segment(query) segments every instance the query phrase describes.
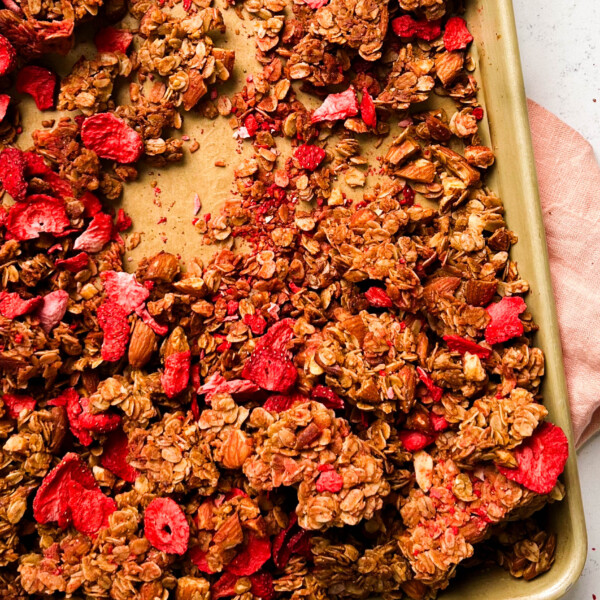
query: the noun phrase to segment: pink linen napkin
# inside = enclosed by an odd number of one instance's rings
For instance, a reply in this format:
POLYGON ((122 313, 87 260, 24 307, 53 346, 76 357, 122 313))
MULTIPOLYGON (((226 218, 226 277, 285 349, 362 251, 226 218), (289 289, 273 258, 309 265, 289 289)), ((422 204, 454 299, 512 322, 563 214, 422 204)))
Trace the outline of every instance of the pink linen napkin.
POLYGON ((600 428, 600 300, 600 239, 597 235, 600 230, 600 169, 591 146, 581 135, 554 115, 529 99, 528 107, 544 222, 546 231, 553 285, 556 301, 575 438, 578 447, 600 428))

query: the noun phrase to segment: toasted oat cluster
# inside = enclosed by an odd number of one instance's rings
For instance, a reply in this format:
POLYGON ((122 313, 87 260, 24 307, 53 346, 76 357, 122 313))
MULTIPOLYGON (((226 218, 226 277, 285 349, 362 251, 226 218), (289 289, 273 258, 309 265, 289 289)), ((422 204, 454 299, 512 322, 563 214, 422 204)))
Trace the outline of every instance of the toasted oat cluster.
POLYGON ((0 599, 65 598, 128 600, 238 600, 431 599, 450 584, 459 564, 498 563, 516 577, 531 579, 552 567, 556 540, 532 515, 565 494, 559 479, 569 452, 565 433, 547 420, 540 393, 545 358, 530 338, 537 328, 524 300, 529 288, 509 253, 518 236, 506 227, 502 202, 484 182, 495 156, 478 135, 484 109, 479 105, 468 24, 447 0, 250 0, 218 9, 206 1, 15 2, 6 0, 0 15, 0 76, 13 85, 0 94, 0 179, 3 195, 0 216, 0 599), (233 197, 217 212, 205 213, 197 199, 190 230, 215 248, 211 260, 186 263, 166 252, 145 257, 130 274, 124 254, 142 239, 126 210, 113 208, 144 163, 160 170, 177 161, 192 169, 199 142, 179 133, 186 118, 209 131, 212 119, 226 119, 242 149, 232 183, 233 197), (49 68, 25 63, 49 53, 67 54, 73 46, 75 26, 91 19, 97 51, 75 61, 62 79, 49 68), (224 10, 250 23, 256 49, 256 71, 236 80, 232 31, 225 32, 224 10), (29 149, 20 144, 21 123, 14 90, 32 96, 39 111, 57 106, 64 116, 34 132, 29 149))

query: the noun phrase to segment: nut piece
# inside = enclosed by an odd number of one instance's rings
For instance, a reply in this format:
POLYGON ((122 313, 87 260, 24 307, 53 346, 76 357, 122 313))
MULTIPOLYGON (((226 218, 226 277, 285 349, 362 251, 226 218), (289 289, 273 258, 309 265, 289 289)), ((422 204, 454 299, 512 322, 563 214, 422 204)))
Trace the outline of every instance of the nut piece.
POLYGON ((152 329, 145 323, 141 319, 137 319, 134 326, 128 351, 128 359, 129 363, 133 368, 138 369, 147 364, 156 348, 156 335, 152 329))
POLYGON ((180 270, 180 266, 178 258, 170 253, 162 252, 151 258, 143 279, 150 280, 155 280, 163 282, 172 282, 180 270))
POLYGON ((178 578, 176 592, 176 600, 208 600, 210 597, 210 586, 208 581, 202 578, 185 576, 178 578))

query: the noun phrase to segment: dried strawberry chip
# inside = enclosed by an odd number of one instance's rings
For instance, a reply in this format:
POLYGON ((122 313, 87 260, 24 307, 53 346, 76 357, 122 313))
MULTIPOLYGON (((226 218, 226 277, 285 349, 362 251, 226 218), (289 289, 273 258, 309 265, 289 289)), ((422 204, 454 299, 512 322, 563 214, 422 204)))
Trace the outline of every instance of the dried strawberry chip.
POLYGON ((19 70, 16 83, 16 88, 19 93, 26 93, 32 96, 36 105, 39 110, 48 110, 54 108, 54 98, 57 81, 57 76, 49 69, 37 66, 32 65, 26 66, 19 70))
POLYGON ((13 319, 24 315, 30 313, 40 306, 42 302, 42 298, 39 296, 26 300, 22 299, 18 293, 14 292, 12 293, 0 292, 0 314, 6 318, 13 319))
POLYGON ((41 232, 57 235, 63 233, 70 224, 63 201, 43 194, 29 196, 26 202, 20 202, 15 204, 10 208, 6 225, 7 230, 13 238, 21 241, 38 238, 41 232))
POLYGON ((99 113, 84 119, 81 129, 81 137, 85 147, 95 152, 99 157, 116 161, 125 164, 133 163, 141 157, 144 147, 141 136, 124 121, 111 113, 99 113))
POLYGON ((11 98, 8 95, 4 94, 0 94, 0 123, 3 121, 6 115, 11 98))
POLYGON ((94 42, 99 53, 126 53, 133 39, 133 34, 127 30, 117 29, 113 27, 106 27, 98 32, 94 38, 94 42))
POLYGON ((326 154, 324 149, 318 146, 305 144, 296 148, 294 152, 294 156, 301 168, 313 171, 319 166, 325 157, 326 154))
POLYGON ((306 530, 300 529, 297 523, 297 517, 294 512, 291 516, 288 527, 275 536, 272 547, 272 555, 273 561, 277 568, 281 569, 285 568, 293 554, 298 554, 307 557, 310 555, 310 535, 306 530))
POLYGON ((317 385, 312 389, 311 394, 312 399, 320 402, 328 408, 331 409, 343 409, 345 406, 344 401, 332 390, 328 387, 323 385, 317 385))
POLYGON ((41 304, 36 310, 35 315, 44 331, 48 333, 59 323, 60 323, 66 312, 69 298, 69 294, 63 290, 56 290, 44 296, 41 304))
POLYGON ((377 123, 375 104, 372 97, 366 88, 363 88, 361 101, 360 106, 360 111, 361 117, 363 121, 367 126, 371 127, 375 127, 377 123))
POLYGON ((196 386, 196 390, 198 394, 206 394, 207 400, 212 396, 219 393, 225 393, 233 396, 242 395, 251 395, 261 390, 257 385, 249 381, 241 379, 226 380, 220 373, 215 373, 207 378, 204 384, 196 386))
POLYGON ((8 39, 0 34, 0 76, 4 76, 14 69, 16 62, 16 58, 17 54, 15 49, 8 39))
POLYGON ((408 430, 403 430, 398 433, 398 436, 405 449, 409 451, 414 452, 421 450, 435 441, 435 437, 421 432, 408 430))
POLYGON ((268 538, 258 538, 252 531, 248 536, 247 541, 244 547, 232 561, 226 567, 226 572, 239 576, 246 576, 251 575, 257 572, 271 556, 271 545, 268 538))
POLYGON ((208 552, 203 550, 198 546, 190 549, 189 554, 190 558, 194 564, 198 569, 204 573, 211 574, 215 573, 211 569, 208 564, 207 558, 208 552))
POLYGON ((187 551, 189 537, 189 526, 183 511, 177 503, 169 498, 155 498, 147 507, 144 514, 144 535, 152 545, 159 550, 168 553, 182 555, 187 551))
POLYGON ((191 357, 191 352, 189 351, 177 352, 170 355, 165 358, 164 371, 161 376, 161 381, 165 394, 171 399, 180 393, 187 387, 189 380, 191 357))
POLYGON ((416 193, 411 186, 406 183, 402 190, 402 196, 401 205, 406 206, 413 206, 415 201, 416 193))
POLYGON ((98 213, 94 215, 87 229, 80 235, 76 238, 73 246, 74 250, 80 250, 91 253, 99 252, 107 243, 111 241, 113 232, 113 225, 111 216, 104 213, 98 213))
POLYGON ((319 493, 327 492, 336 493, 340 491, 343 487, 343 477, 334 470, 329 470, 321 473, 316 482, 316 488, 319 493))
POLYGON ((569 454, 569 446, 567 437, 561 428, 548 422, 544 422, 536 430, 531 437, 513 451, 519 465, 518 469, 510 469, 499 466, 498 470, 506 477, 539 494, 549 494, 555 486, 559 477, 563 471, 569 454))
POLYGON ((11 393, 2 395, 2 400, 8 411, 9 416, 14 419, 17 419, 23 410, 29 411, 33 411, 36 405, 36 401, 33 397, 26 395, 9 394, 11 393))
POLYGON ((84 216, 87 218, 91 218, 95 215, 101 212, 102 208, 102 204, 98 198, 95 195, 88 191, 87 191, 78 199, 84 206, 84 216))
POLYGON ((118 212, 115 222, 115 228, 118 232, 122 232, 128 230, 132 225, 132 220, 130 216, 121 208, 118 212))
POLYGON ((0 181, 5 191, 16 201, 24 201, 27 193, 27 184, 24 176, 26 161, 22 151, 13 147, 8 147, 0 152, 0 181))
POLYGON ((164 336, 168 331, 168 326, 158 324, 155 320, 150 314, 145 306, 141 305, 136 308, 136 313, 143 321, 146 324, 159 336, 164 336))
POLYGON ((473 109, 473 115, 476 119, 476 120, 480 121, 482 120, 484 116, 484 112, 483 108, 479 107, 477 107, 473 109))
POLYGON ((430 413, 429 416, 431 427, 435 432, 440 432, 446 430, 449 426, 449 424, 445 417, 438 415, 434 413, 430 413))
POLYGON ((263 600, 271 600, 274 596, 274 590, 272 574, 265 572, 253 574, 250 578, 251 586, 251 592, 254 597, 263 600))
POLYGON ((422 382, 427 388, 430 393, 431 397, 434 402, 439 402, 443 394, 443 389, 436 385, 433 381, 430 376, 425 370, 420 367, 416 368, 419 378, 422 382))
POLYGON ((147 288, 138 282, 134 274, 112 270, 101 273, 105 291, 109 300, 110 301, 118 304, 129 314, 135 311, 137 307, 143 304, 149 296, 150 292, 147 288))
POLYGON ((314 123, 326 120, 331 121, 342 119, 355 116, 359 113, 359 107, 354 88, 351 87, 347 90, 340 93, 328 95, 320 107, 314 111, 311 118, 311 122, 314 123))
POLYGON ((127 312, 118 304, 111 302, 106 302, 98 307, 97 316, 99 325, 104 332, 104 336, 101 353, 103 359, 110 362, 118 361, 124 356, 129 338, 130 325, 127 316, 127 312))
POLYGON ((386 292, 386 291, 380 288, 376 287, 370 287, 365 293, 365 297, 371 306, 379 308, 390 308, 393 306, 393 302, 386 292))
POLYGON ((441 20, 416 20, 406 14, 393 20, 392 25, 394 33, 400 37, 406 38, 415 37, 428 41, 432 41, 441 35, 441 20))
POLYGON ((115 430, 120 426, 121 420, 121 415, 105 413, 91 413, 89 409, 89 398, 80 398, 80 403, 82 411, 79 417, 79 426, 87 431, 96 433, 105 434, 115 430))
POLYGON ((86 252, 82 252, 74 256, 66 259, 57 259, 54 266, 63 268, 72 273, 76 273, 82 270, 88 266, 89 262, 89 257, 86 252))
POLYGON ((287 357, 287 353, 267 350, 260 350, 254 352, 247 360, 242 371, 242 377, 256 384, 261 388, 269 391, 286 392, 294 385, 298 375, 297 371, 292 361, 287 357))
POLYGON ((316 10, 326 5, 329 1, 330 0, 304 0, 304 3, 314 10, 316 10))
POLYGON ((490 344, 494 344, 501 343, 518 336, 522 335, 524 330, 523 323, 519 320, 519 315, 525 311, 527 307, 523 299, 517 296, 505 297, 499 302, 491 304, 486 308, 491 320, 485 331, 485 339, 490 344))
POLYGON ((471 340, 455 335, 447 335, 442 337, 450 350, 460 352, 462 355, 468 352, 484 359, 489 358, 493 350, 484 347, 471 340))
POLYGON ((211 587, 211 592, 210 596, 211 600, 217 600, 220 598, 228 597, 236 595, 236 585, 239 577, 230 573, 224 573, 211 587))
POLYGON ((295 403, 306 401, 306 397, 298 393, 294 393, 288 395, 284 394, 280 395, 272 395, 266 400, 263 406, 264 409, 271 412, 282 412, 291 408, 295 403))
POLYGON ((288 342, 292 339, 294 335, 293 331, 294 319, 287 318, 289 319, 282 319, 271 326, 265 335, 258 340, 255 347, 255 351, 266 349, 276 352, 282 352, 286 350, 288 342))
POLYGON ((249 327, 253 334, 258 335, 262 335, 266 327, 267 322, 261 315, 255 314, 245 314, 243 320, 244 324, 245 324, 249 327))
POLYGON ((103 445, 103 451, 100 462, 102 466, 125 481, 131 483, 135 482, 137 475, 137 470, 127 462, 127 457, 129 453, 129 446, 127 436, 122 429, 117 429, 110 434, 103 445))
POLYGON ((87 489, 76 481, 71 480, 66 485, 67 501, 67 505, 71 515, 73 525, 77 531, 86 535, 91 536, 97 533, 100 529, 108 527, 108 518, 117 508, 116 502, 113 499, 106 496, 98 489, 87 489))
POLYGON ((460 17, 451 17, 447 22, 443 37, 444 45, 447 51, 452 51, 464 49, 473 41, 473 37, 468 30, 465 20, 460 17))
POLYGON ((253 114, 249 114, 244 121, 244 126, 245 126, 249 136, 252 137, 256 134, 259 128, 259 124, 256 118, 253 114))
POLYGON ((33 502, 33 512, 35 520, 40 523, 58 522, 61 527, 67 527, 71 520, 71 515, 68 506, 68 497, 67 488, 70 481, 75 481, 84 488, 90 490, 99 489, 92 473, 80 457, 74 453, 68 453, 58 465, 46 476, 38 489, 33 502))

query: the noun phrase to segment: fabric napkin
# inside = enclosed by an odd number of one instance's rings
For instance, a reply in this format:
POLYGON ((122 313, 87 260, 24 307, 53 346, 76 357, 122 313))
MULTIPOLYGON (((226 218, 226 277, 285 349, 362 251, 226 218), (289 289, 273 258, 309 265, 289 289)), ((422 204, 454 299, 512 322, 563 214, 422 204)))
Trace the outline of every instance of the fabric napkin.
POLYGON ((557 117, 529 99, 529 117, 538 176, 541 201, 549 251, 550 265, 557 308, 574 431, 577 445, 581 445, 600 428, 600 307, 600 169, 592 147, 581 135, 557 117))

